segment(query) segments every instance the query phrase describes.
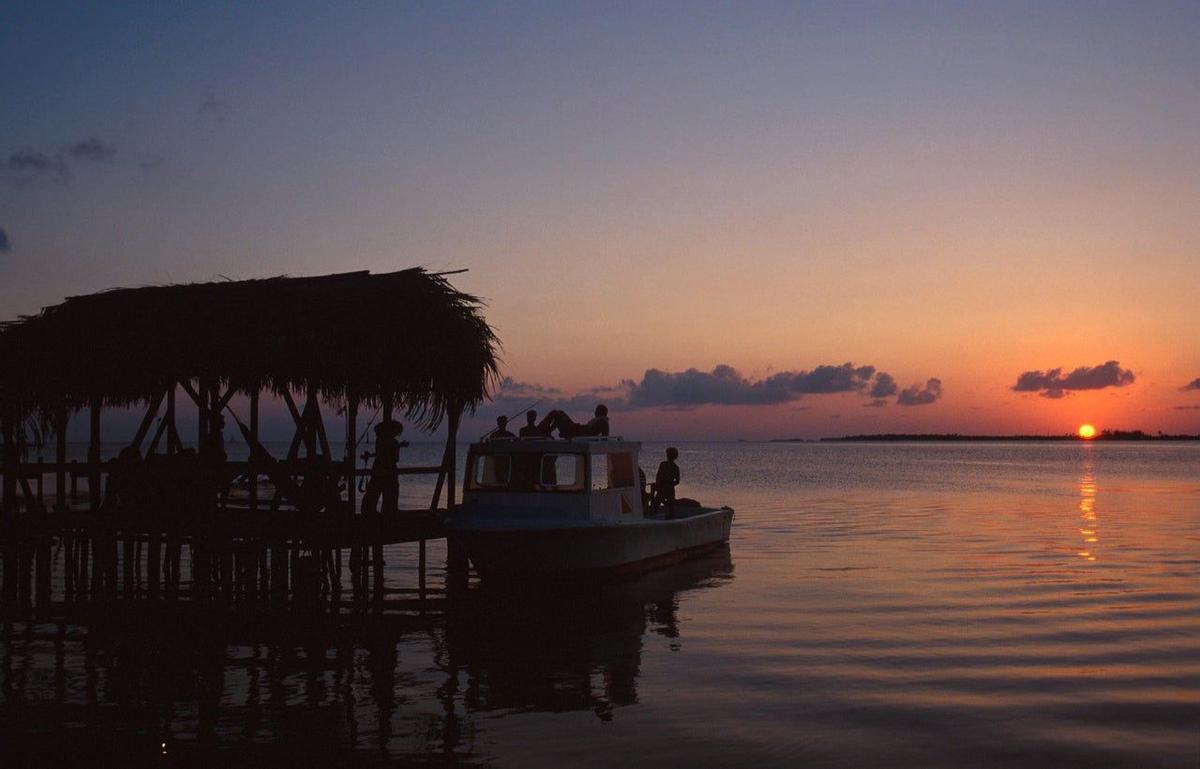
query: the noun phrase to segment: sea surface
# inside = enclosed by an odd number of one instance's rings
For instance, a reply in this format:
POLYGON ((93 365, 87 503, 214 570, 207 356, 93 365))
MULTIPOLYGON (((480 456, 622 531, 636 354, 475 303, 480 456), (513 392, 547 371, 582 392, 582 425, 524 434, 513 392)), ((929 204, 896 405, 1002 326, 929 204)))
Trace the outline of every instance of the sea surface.
MULTIPOLYGON (((1200 767, 1200 444, 1092 442, 996 444, 680 444, 681 495, 737 509, 728 548, 616 584, 547 585, 515 591, 473 582, 467 597, 445 611, 396 623, 350 615, 318 629, 281 632, 268 622, 182 619, 154 625, 126 619, 11 620, 0 628, 0 734, 11 755, 31 763, 77 751, 84 763, 373 763, 518 767, 1200 767)), ((412 545, 388 548, 388 585, 412 584, 412 545)), ((407 448, 404 462, 436 462, 438 446, 407 448)), ((641 464, 652 473, 666 446, 648 443, 641 464)), ((444 549, 430 545, 431 583, 439 582, 444 549)), ((422 487, 405 493, 413 505, 429 504, 422 487)))

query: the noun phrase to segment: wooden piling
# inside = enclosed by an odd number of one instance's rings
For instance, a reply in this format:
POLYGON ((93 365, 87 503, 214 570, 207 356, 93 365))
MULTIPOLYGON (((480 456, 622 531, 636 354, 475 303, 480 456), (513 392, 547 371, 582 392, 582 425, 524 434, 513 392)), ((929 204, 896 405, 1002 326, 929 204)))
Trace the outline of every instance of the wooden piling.
POLYGON ((69 413, 66 407, 61 405, 55 409, 55 432, 56 442, 55 457, 56 461, 55 482, 55 511, 64 512, 68 509, 67 488, 67 469, 66 434, 69 418, 69 413))
MULTIPOLYGON (((253 444, 257 444, 259 437, 259 393, 257 389, 250 394, 250 422, 249 429, 253 444)), ((251 511, 256 511, 258 507, 258 470, 252 462, 248 469, 248 490, 249 500, 248 505, 251 511)))
POLYGON ((102 499, 101 476, 101 440, 100 427, 101 407, 98 400, 93 400, 90 409, 90 422, 88 460, 89 507, 91 512, 98 511, 102 499))

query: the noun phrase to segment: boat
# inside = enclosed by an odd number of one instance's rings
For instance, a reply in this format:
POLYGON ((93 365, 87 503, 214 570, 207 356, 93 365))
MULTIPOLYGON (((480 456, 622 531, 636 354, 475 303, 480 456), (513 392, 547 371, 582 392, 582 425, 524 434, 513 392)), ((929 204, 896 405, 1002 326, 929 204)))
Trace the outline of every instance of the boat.
POLYGON ((689 557, 728 541, 734 512, 730 507, 705 507, 688 500, 679 500, 670 508, 659 506, 648 510, 648 497, 638 461, 641 444, 619 438, 541 438, 497 439, 470 445, 467 459, 462 502, 448 519, 449 535, 461 545, 480 576, 535 576, 553 574, 635 573, 689 557))

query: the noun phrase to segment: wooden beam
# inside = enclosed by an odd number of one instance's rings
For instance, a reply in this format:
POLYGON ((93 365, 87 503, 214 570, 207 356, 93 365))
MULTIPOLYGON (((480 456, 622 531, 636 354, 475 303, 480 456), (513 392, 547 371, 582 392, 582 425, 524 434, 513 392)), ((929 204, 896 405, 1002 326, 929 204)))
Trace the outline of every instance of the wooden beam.
MULTIPOLYGON (((250 396, 250 423, 249 428, 251 438, 254 444, 258 444, 259 428, 259 393, 256 389, 250 396)), ((248 469, 249 495, 249 505, 251 510, 257 510, 258 496, 258 469, 252 465, 248 469)), ((253 449, 249 445, 248 450, 253 449)))
POLYGON ((347 502, 350 513, 357 513, 357 491, 355 470, 357 462, 357 417, 358 401, 353 392, 348 390, 346 410, 346 435, 344 451, 344 461, 346 466, 345 475, 347 486, 347 502))
POLYGON ((161 391, 149 402, 147 410, 131 443, 132 447, 140 452, 140 449, 145 437, 153 423, 158 411, 165 396, 165 389, 161 391))
POLYGON ((55 471, 55 493, 56 497, 55 510, 61 512, 68 510, 67 491, 66 446, 66 433, 69 417, 69 413, 65 406, 58 406, 55 411, 56 453, 56 462, 58 466, 55 471))
MULTIPOLYGON (((0 416, 0 430, 3 434, 3 440, 2 465, 0 469, 3 473, 3 492, 0 498, 0 508, 4 513, 11 514, 17 509, 17 482, 19 471, 19 456, 17 450, 15 438, 15 419, 10 408, 5 408, 0 416)), ((9 565, 10 557, 5 557, 5 566, 9 565)))
POLYGON ((90 409, 90 435, 88 456, 89 462, 89 503, 91 511, 95 512, 99 508, 102 498, 100 463, 101 451, 100 421, 101 409, 99 401, 93 399, 90 409))

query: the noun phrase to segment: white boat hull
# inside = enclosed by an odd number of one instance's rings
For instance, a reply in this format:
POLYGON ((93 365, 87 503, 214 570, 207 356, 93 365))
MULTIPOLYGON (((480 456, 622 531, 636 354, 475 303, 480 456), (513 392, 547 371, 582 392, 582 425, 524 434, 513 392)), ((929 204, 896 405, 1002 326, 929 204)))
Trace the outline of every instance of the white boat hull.
POLYGON ((650 518, 618 522, 564 522, 559 525, 515 519, 500 521, 464 521, 452 523, 452 537, 464 546, 469 558, 481 575, 527 575, 605 572, 634 572, 675 561, 728 541, 734 510, 724 507, 680 510, 681 517, 669 520, 650 518))

